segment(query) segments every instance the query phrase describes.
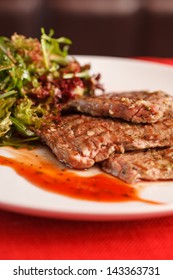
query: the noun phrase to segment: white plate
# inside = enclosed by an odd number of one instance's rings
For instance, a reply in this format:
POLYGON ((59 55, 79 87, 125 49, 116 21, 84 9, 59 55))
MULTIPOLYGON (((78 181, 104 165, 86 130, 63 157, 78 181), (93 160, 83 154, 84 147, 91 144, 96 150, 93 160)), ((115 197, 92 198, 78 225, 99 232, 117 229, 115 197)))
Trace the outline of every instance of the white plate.
MULTIPOLYGON (((0 168, 0 207, 6 209, 18 212, 48 217, 89 220, 112 220, 131 219, 153 217, 173 214, 173 182, 141 183, 145 186, 140 197, 155 201, 162 202, 164 204, 153 205, 148 203, 138 202, 124 202, 112 203, 94 202, 85 200, 75 199, 65 196, 48 192, 36 187, 18 175, 12 169, 2 166, 0 168)), ((160 64, 140 61, 130 59, 126 59, 107 57, 76 56, 81 63, 91 63, 93 73, 101 73, 103 83, 107 91, 135 90, 163 90, 173 95, 173 67, 169 66, 164 66, 160 64)), ((3 155, 5 150, 1 147, 0 154, 3 155)))

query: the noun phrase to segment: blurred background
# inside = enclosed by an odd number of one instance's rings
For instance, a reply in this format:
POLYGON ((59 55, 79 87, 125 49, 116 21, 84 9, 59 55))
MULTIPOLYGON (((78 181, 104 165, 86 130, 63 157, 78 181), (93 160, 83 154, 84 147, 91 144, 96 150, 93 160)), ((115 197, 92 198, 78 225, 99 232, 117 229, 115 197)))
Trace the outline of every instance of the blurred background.
POLYGON ((120 56, 120 57, 143 56, 173 57, 173 0, 0 0, 0 35, 6 36, 10 36, 15 32, 33 37, 40 37, 40 28, 44 27, 47 33, 50 28, 54 28, 56 37, 63 36, 71 38, 73 42, 70 53, 79 54, 97 55, 120 56))

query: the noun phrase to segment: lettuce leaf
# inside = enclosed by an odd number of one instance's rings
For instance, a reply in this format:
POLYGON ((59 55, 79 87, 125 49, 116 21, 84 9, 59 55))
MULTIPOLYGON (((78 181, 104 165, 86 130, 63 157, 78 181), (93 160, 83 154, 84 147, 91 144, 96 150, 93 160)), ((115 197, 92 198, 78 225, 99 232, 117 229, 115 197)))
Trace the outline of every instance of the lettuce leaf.
POLYGON ((34 126, 32 127, 37 128, 40 126, 42 119, 43 115, 46 115, 46 110, 43 109, 41 105, 42 104, 37 105, 37 106, 33 104, 33 101, 26 96, 22 99, 21 99, 19 103, 15 108, 13 113, 15 118, 19 121, 26 126, 34 126))
POLYGON ((14 97, 10 97, 8 98, 0 99, 0 137, 1 137, 7 133, 11 128, 12 122, 10 118, 11 113, 11 109, 14 104, 16 100, 16 98, 14 97))

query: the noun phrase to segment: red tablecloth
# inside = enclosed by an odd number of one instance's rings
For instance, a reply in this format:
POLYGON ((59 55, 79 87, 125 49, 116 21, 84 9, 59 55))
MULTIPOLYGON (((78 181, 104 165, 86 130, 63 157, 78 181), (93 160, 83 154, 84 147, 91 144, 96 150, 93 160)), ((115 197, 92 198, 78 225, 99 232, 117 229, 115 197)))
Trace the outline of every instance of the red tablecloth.
MULTIPOLYGON (((161 218, 153 219, 130 221, 106 222, 86 222, 57 220, 27 216, 0 210, 0 259, 82 259, 169 259, 173 259, 173 216, 161 218)), ((167 63, 173 65, 173 59, 150 59, 150 60, 167 63)))

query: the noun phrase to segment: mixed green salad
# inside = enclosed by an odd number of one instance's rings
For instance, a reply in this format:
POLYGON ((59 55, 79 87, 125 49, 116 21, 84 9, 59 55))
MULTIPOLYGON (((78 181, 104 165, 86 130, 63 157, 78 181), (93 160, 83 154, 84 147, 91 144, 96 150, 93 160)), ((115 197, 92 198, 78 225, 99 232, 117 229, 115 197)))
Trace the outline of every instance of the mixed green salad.
POLYGON ((90 75, 90 65, 81 66, 75 58, 67 56, 69 47, 72 43, 70 39, 64 37, 54 38, 54 32, 51 30, 48 36, 42 28, 40 40, 33 38, 27 38, 23 35, 13 34, 10 38, 4 37, 0 37, 0 146, 8 145, 17 147, 38 140, 38 136, 34 133, 43 123, 47 122, 58 121, 60 117, 62 105, 70 99, 78 96, 95 94, 95 90, 101 87, 99 83, 100 75, 90 75))

